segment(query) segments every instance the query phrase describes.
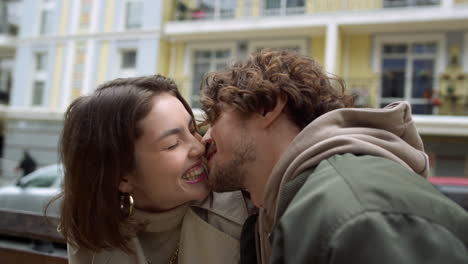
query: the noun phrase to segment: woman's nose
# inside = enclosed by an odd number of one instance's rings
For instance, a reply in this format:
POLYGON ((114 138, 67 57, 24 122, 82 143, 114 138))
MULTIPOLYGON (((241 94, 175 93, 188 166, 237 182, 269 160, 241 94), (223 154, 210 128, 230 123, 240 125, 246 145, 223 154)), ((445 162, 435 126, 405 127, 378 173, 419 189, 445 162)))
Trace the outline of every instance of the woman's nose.
POLYGON ((193 146, 191 150, 191 155, 197 157, 203 155, 205 151, 205 146, 201 141, 202 138, 201 137, 197 132, 195 135, 195 139, 193 143, 193 146))

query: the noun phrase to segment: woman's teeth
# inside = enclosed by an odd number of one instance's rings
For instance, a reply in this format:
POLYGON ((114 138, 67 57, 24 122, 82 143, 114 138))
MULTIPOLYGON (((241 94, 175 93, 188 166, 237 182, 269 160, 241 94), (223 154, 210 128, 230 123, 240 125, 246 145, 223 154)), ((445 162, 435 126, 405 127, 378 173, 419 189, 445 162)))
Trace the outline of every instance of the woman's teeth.
POLYGON ((188 172, 182 176, 183 179, 189 182, 197 181, 205 175, 205 170, 204 166, 201 165, 197 167, 193 169, 192 169, 188 172))

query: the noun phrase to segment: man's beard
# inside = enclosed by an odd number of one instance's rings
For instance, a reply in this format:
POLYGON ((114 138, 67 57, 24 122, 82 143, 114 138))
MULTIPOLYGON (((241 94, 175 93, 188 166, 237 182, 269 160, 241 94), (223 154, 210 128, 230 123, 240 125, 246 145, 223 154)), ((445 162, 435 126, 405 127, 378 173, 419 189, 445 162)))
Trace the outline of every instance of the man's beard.
POLYGON ((244 180, 248 173, 246 166, 247 164, 255 162, 256 158, 253 141, 248 135, 241 135, 237 147, 234 151, 232 160, 221 163, 217 163, 209 173, 209 184, 213 191, 218 192, 227 192, 245 189, 244 180))

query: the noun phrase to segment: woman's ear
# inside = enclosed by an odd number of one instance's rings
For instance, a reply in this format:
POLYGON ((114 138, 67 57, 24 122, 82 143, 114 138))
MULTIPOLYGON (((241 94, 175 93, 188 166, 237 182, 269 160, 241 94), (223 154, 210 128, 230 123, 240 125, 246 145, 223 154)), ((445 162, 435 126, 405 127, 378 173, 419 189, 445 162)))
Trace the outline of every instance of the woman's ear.
POLYGON ((133 189, 133 187, 129 179, 130 178, 129 176, 125 176, 120 182, 119 187, 119 191, 123 193, 130 193, 133 189))

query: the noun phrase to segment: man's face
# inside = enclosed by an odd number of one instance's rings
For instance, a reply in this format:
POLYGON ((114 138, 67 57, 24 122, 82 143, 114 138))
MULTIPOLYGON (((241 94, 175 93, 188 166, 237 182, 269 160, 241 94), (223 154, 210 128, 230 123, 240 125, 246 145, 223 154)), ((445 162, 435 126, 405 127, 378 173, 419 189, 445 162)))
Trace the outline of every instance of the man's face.
POLYGON ((249 170, 256 159, 256 155, 255 144, 253 138, 249 133, 249 119, 242 118, 238 112, 233 107, 225 107, 222 111, 217 120, 211 124, 211 128, 205 135, 202 140, 203 143, 208 144, 207 151, 208 166, 209 172, 208 180, 213 191, 224 192, 239 190, 245 188, 245 179, 249 174, 249 170))

